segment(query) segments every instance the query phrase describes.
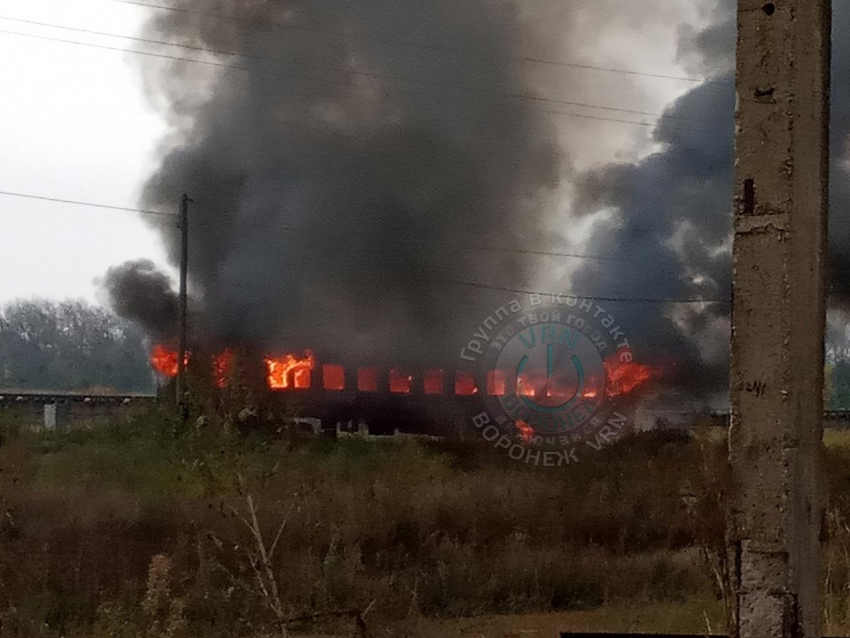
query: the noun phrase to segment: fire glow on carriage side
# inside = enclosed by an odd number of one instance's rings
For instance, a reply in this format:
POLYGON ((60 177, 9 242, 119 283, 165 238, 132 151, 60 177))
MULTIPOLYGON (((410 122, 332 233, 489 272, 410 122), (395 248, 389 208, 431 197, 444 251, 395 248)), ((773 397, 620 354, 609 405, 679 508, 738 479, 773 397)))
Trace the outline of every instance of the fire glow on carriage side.
MULTIPOLYGON (((480 387, 477 373, 467 370, 457 370, 448 376, 444 369, 427 369, 418 374, 407 368, 390 368, 384 377, 379 367, 356 367, 356 382, 347 386, 346 366, 332 363, 319 364, 313 351, 308 349, 299 354, 268 355, 264 358, 267 385, 270 390, 284 392, 310 389, 314 387, 314 371, 321 369, 321 389, 331 392, 354 390, 363 393, 376 393, 387 389, 391 394, 404 395, 411 394, 416 384, 425 395, 452 394, 459 397, 472 397, 480 393, 495 397, 506 396, 515 389, 518 395, 537 398, 542 401, 562 401, 566 395, 564 389, 555 388, 545 379, 526 373, 513 378, 505 370, 488 370, 480 387), (447 379, 451 383, 450 392, 446 391, 447 379)), ((649 366, 633 362, 623 363, 611 359, 604 361, 605 379, 592 379, 583 392, 584 398, 594 398, 603 394, 613 397, 629 394, 660 373, 649 366)), ((151 350, 151 366, 164 378, 174 378, 177 374, 177 352, 160 343, 151 350)), ((226 349, 211 357, 211 368, 216 386, 226 388, 235 357, 231 350, 226 349)), ((189 367, 194 359, 188 351, 184 358, 189 367)))

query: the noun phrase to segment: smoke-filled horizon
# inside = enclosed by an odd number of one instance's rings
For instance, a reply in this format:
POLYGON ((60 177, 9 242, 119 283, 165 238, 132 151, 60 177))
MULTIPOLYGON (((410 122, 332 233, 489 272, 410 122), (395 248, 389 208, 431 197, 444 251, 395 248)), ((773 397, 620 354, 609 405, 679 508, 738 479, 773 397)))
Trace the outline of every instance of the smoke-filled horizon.
MULTIPOLYGON (((731 287, 731 225, 734 101, 734 0, 704 3, 714 11, 708 28, 679 30, 679 56, 690 72, 711 78, 668 106, 653 135, 659 150, 643 158, 577 174, 571 164, 572 149, 560 143, 550 104, 507 97, 536 94, 533 68, 522 57, 566 59, 570 50, 565 35, 582 23, 576 10, 558 3, 485 0, 382 3, 376 0, 340 5, 329 1, 259 4, 240 0, 217 1, 214 12, 238 18, 218 21, 191 12, 213 11, 207 2, 183 0, 174 6, 189 12, 162 12, 147 27, 156 37, 241 55, 227 60, 241 68, 200 75, 196 66, 178 62, 148 72, 145 79, 152 101, 166 105, 176 132, 144 192, 145 207, 173 207, 184 191, 192 196, 190 267, 197 333, 214 342, 243 342, 269 350, 314 348, 324 357, 358 361, 408 359, 425 364, 453 359, 480 321, 511 294, 457 285, 456 280, 609 297, 728 299, 731 287), (546 263, 509 251, 480 250, 487 247, 558 250, 565 239, 546 232, 557 217, 566 182, 574 188, 573 220, 603 215, 580 252, 621 259, 585 262, 569 282, 546 275, 546 263), (268 24, 321 25, 319 31, 274 28, 268 24)), ((728 363, 728 304, 621 304, 609 308, 626 327, 641 361, 663 365, 669 385, 705 397, 724 392, 728 363)), ((850 186, 839 164, 850 124, 850 37, 850 11, 837 5, 835 19, 832 221, 850 200, 850 186)), ((149 310, 173 306, 173 299, 152 300, 163 279, 145 265, 126 264, 106 278, 116 309, 160 335, 162 327, 149 310)), ((850 228, 832 225, 833 261, 850 268, 847 253, 839 249, 850 228)), ((177 230, 161 227, 173 262, 178 262, 177 230)), ((593 7, 601 19, 612 7, 605 1, 593 7)), ((557 93, 581 88, 572 76, 557 93)), ((843 294, 846 281, 834 277, 835 292, 843 294)))

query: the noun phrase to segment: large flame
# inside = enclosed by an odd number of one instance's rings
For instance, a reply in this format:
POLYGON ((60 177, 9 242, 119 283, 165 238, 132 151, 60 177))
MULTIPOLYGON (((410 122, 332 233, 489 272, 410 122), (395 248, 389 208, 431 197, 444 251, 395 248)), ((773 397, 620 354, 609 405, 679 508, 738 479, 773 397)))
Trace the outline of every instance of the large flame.
POLYGON ((618 396, 630 393, 651 379, 654 375, 654 370, 651 366, 630 362, 619 362, 615 359, 604 360, 604 366, 606 373, 606 394, 610 397, 618 396))
MULTIPOLYGON (((160 375, 171 378, 176 377, 178 373, 178 355, 176 350, 173 350, 161 344, 158 344, 153 347, 150 358, 151 365, 160 375)), ((184 358, 184 365, 188 365, 190 357, 190 353, 186 352, 184 358)))
MULTIPOLYGON (((312 350, 305 350, 302 357, 291 354, 265 357, 268 386, 274 390, 303 389, 311 387, 311 372, 316 368, 316 359, 312 350)), ((633 362, 623 363, 614 358, 603 361, 606 379, 604 393, 608 398, 629 394, 659 374, 654 367, 633 362)), ((561 387, 542 374, 524 373, 516 379, 516 391, 518 395, 533 398, 543 405, 557 405, 572 396, 572 389, 561 387)), ((178 374, 178 357, 176 351, 162 344, 153 346, 150 358, 152 367, 161 375, 172 378, 178 374)), ((214 381, 219 388, 227 387, 234 356, 232 350, 226 349, 211 359, 214 381)), ((475 374, 461 371, 455 374, 455 395, 470 396, 479 392, 475 374)), ((412 376, 408 371, 392 369, 389 378, 390 392, 407 394, 411 392, 412 376)), ((341 390, 345 386, 344 368, 336 365, 325 365, 323 378, 326 389, 341 390)), ((492 370, 487 372, 487 394, 501 396, 506 392, 505 372, 492 370)), ((425 394, 441 394, 443 390, 443 370, 428 370, 424 376, 425 394)), ((377 392, 377 372, 373 369, 358 369, 358 390, 377 392)), ((602 393, 602 384, 592 376, 581 394, 584 399, 597 399, 602 393)), ((185 354, 185 365, 189 365, 191 353, 185 354)))
POLYGON ((289 354, 279 358, 267 357, 265 360, 268 372, 267 378, 269 387, 275 390, 294 389, 302 389, 309 388, 311 384, 311 371, 316 367, 316 361, 313 351, 305 350, 303 358, 289 354))
MULTIPOLYGON (((603 361, 605 373, 604 385, 595 375, 590 377, 581 394, 583 399, 596 399, 604 393, 608 398, 629 394, 660 373, 652 366, 631 362, 622 363, 613 358, 603 361)), ((556 405, 570 398, 574 390, 558 385, 544 375, 526 372, 517 377, 517 394, 534 399, 542 405, 556 405)))
MULTIPOLYGON (((525 372, 517 376, 516 386, 518 395, 534 399, 539 404, 545 406, 557 406, 570 399, 575 393, 576 389, 560 384, 541 373, 531 373, 525 372)), ((598 391, 592 388, 583 393, 584 397, 595 396, 598 391)), ((595 386, 595 382, 591 379, 591 385, 595 386)))

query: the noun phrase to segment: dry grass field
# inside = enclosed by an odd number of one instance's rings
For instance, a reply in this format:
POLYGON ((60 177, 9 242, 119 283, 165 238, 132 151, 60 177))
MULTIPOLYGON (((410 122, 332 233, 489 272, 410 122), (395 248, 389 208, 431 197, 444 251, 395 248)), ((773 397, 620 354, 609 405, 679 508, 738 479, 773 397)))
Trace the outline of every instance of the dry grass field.
MULTIPOLYGON (((53 433, 25 432, 5 413, 0 450, 0 636, 130 637, 393 636, 554 636, 561 630, 725 631, 724 517, 728 490, 724 441, 714 433, 653 432, 632 437, 585 464, 561 469, 525 467, 477 443, 453 441, 408 443, 287 439, 274 435, 240 435, 210 426, 176 436, 167 416, 153 413, 123 427, 53 433)), ((830 633, 843 633, 850 619, 848 596, 850 435, 830 432, 827 436, 830 484, 827 620, 830 633)))

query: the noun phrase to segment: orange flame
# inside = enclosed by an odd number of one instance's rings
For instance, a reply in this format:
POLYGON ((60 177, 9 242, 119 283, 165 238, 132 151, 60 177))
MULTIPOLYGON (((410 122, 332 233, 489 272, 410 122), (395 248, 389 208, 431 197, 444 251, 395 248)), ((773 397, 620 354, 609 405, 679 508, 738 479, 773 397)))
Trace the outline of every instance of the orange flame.
MULTIPOLYGON (((178 357, 177 352, 161 344, 158 344, 153 347, 150 358, 150 362, 152 366, 160 375, 171 378, 176 377, 178 373, 178 357)), ((184 356, 184 365, 188 365, 190 357, 190 353, 186 352, 184 356)))
POLYGON ((520 419, 515 422, 515 426, 519 432, 521 440, 525 443, 528 443, 532 441, 534 437, 534 429, 530 425, 520 419))
POLYGON ((630 362, 622 363, 611 359, 603 361, 607 379, 606 394, 611 397, 630 393, 653 377, 655 373, 651 366, 630 362))
MULTIPOLYGON (((631 362, 621 363, 615 357, 603 362, 605 373, 605 397, 614 397, 629 394, 660 373, 651 366, 631 362)), ((553 386, 552 381, 538 374, 530 373, 523 373, 517 377, 517 395, 532 398, 544 405, 548 405, 569 398, 570 392, 568 388, 553 386)), ((602 393, 602 384, 597 377, 590 377, 588 384, 581 393, 581 397, 585 399, 598 399, 602 393)))
POLYGON ((305 350, 304 357, 299 358, 289 354, 281 358, 266 357, 265 361, 268 371, 267 379, 270 388, 276 390, 282 390, 294 388, 299 389, 309 388, 311 384, 311 371, 316 367, 316 360, 314 354, 311 350, 305 350))
POLYGON ((542 405, 554 406, 570 398, 574 391, 569 388, 561 386, 542 374, 530 373, 523 373, 517 377, 516 391, 518 395, 533 398, 542 405))
POLYGON ((234 357, 233 352, 226 348, 222 353, 212 356, 212 362, 214 379, 218 388, 222 389, 228 387, 229 376, 234 357))

